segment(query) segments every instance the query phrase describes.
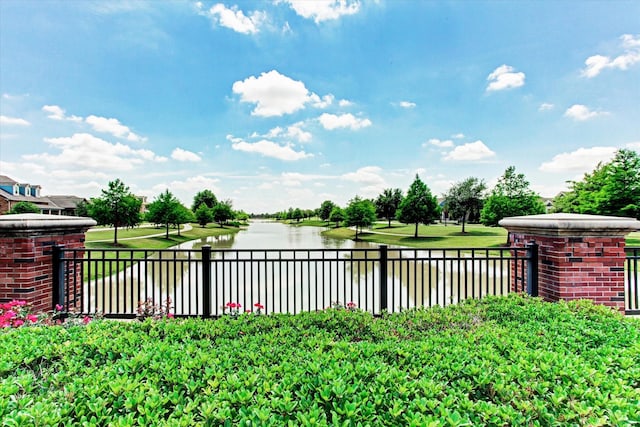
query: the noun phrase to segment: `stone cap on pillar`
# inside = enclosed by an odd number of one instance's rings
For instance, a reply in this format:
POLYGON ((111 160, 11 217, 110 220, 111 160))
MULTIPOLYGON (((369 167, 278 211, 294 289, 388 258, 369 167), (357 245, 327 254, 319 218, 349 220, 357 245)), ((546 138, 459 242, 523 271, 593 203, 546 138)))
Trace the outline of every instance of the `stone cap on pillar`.
POLYGON ((54 233, 59 234, 84 233, 90 228, 97 225, 96 221, 90 218, 73 216, 49 215, 41 214, 12 214, 8 215, 0 215, 0 237, 15 237, 26 236, 45 235, 54 233))
POLYGON ((598 236, 622 237, 632 232, 640 229, 640 221, 633 218, 566 213, 549 214, 509 217, 499 220, 499 225, 505 228, 512 233, 522 233, 546 236, 570 236, 575 237, 598 236))

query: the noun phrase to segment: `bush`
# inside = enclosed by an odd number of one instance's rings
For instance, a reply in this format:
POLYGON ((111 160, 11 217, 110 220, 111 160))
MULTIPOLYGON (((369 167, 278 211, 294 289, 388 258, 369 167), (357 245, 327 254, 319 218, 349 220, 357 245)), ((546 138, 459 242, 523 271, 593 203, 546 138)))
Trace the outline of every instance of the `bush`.
POLYGON ((322 312, 293 315, 269 315, 240 314, 213 320, 146 320, 142 322, 92 322, 82 327, 31 327, 0 331, 0 418, 7 425, 79 425, 397 425, 430 426, 482 425, 628 425, 640 420, 640 323, 589 303, 544 303, 537 299, 514 295, 440 308, 409 311, 377 318, 356 309, 331 308, 322 312))

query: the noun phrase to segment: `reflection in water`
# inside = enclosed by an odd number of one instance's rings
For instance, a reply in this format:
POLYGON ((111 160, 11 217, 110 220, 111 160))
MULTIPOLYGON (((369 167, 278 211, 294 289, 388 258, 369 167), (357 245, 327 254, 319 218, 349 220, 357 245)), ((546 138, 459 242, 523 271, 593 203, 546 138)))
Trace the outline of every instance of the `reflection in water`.
MULTIPOLYGON (((380 270, 378 245, 323 237, 316 227, 294 227, 272 222, 256 221, 247 230, 234 234, 208 237, 185 243, 169 251, 156 252, 118 274, 110 274, 117 264, 104 263, 105 279, 95 279, 85 286, 84 299, 90 311, 134 314, 139 301, 151 298, 157 303, 171 297, 175 314, 203 314, 203 302, 201 247, 211 245, 211 308, 214 315, 223 314, 225 303, 236 302, 249 309, 256 303, 264 305, 267 312, 294 312, 320 310, 336 302, 344 303, 355 301, 361 309, 376 313, 380 312, 380 270)), ((440 250, 389 249, 387 266, 387 291, 388 309, 395 311, 417 306, 446 305, 470 297, 507 293, 509 286, 509 261, 505 258, 490 258, 488 254, 472 258, 459 253, 444 253, 440 250)))

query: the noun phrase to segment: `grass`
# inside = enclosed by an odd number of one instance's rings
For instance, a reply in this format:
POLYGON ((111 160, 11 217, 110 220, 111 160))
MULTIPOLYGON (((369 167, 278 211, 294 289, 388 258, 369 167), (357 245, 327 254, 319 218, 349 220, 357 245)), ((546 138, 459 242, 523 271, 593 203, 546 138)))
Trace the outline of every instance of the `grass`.
MULTIPOLYGON (((436 224, 427 226, 420 225, 418 231, 418 238, 414 237, 415 226, 393 223, 391 228, 387 228, 387 222, 375 224, 371 232, 366 231, 359 233, 358 238, 363 241, 374 243, 388 244, 394 246, 401 246, 421 248, 448 248, 457 247, 461 248, 478 247, 497 247, 504 246, 507 240, 507 231, 499 227, 488 227, 474 224, 465 226, 465 233, 461 233, 461 226, 436 224)), ((341 227, 324 231, 323 235, 330 237, 346 239, 355 239, 355 231, 348 228, 341 227)))
POLYGON ((640 232, 631 232, 626 238, 626 246, 636 247, 640 247, 640 232))
MULTIPOLYGON (((180 236, 171 233, 168 238, 158 236, 145 238, 142 236, 157 234, 166 230, 152 227, 127 230, 121 234, 121 230, 118 231, 119 241, 117 247, 113 243, 113 230, 104 230, 86 233, 85 247, 91 249, 105 249, 104 254, 100 254, 101 258, 108 260, 116 260, 118 256, 114 249, 142 249, 157 250, 166 249, 190 241, 212 236, 236 233, 241 229, 237 227, 220 227, 216 224, 210 224, 203 228, 196 224, 192 224, 192 229, 188 231, 182 231, 180 236), (142 237, 130 240, 119 240, 124 237, 137 237, 142 237)), ((85 280, 103 276, 103 266, 111 274, 118 272, 132 265, 133 262, 119 261, 110 263, 96 263, 92 266, 90 276, 85 268, 85 280)), ((124 255, 135 260, 143 259, 148 253, 135 251, 124 255)))

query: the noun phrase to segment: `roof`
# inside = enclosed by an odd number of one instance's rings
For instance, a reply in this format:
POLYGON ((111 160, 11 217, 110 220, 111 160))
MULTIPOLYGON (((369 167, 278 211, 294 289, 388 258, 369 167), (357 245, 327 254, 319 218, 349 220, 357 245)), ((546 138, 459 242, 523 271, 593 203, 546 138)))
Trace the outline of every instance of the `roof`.
POLYGON ((13 185, 17 183, 19 183, 9 177, 4 175, 0 175, 0 184, 9 184, 13 185))
POLYGON ((59 207, 63 209, 75 209, 80 202, 85 200, 84 198, 76 196, 70 195, 51 195, 45 197, 48 199, 54 204, 59 207))

